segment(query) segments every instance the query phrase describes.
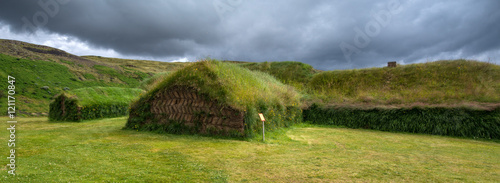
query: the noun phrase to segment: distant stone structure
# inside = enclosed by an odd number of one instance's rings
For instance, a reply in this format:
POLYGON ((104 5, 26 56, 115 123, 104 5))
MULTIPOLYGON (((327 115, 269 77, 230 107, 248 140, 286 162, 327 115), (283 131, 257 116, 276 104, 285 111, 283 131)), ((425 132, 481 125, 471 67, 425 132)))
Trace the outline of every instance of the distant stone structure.
POLYGON ((388 62, 388 66, 386 67, 396 67, 397 66, 397 62, 395 61, 390 61, 392 62, 388 62))

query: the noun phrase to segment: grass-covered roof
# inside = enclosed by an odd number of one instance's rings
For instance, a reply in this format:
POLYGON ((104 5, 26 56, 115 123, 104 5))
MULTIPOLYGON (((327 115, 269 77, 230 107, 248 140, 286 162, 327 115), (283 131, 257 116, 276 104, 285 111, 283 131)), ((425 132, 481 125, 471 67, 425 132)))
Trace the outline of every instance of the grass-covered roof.
POLYGON ((297 106, 299 102, 300 98, 299 94, 291 87, 281 83, 273 77, 263 72, 250 71, 235 64, 222 62, 214 60, 204 60, 202 61, 193 63, 182 69, 176 72, 171 74, 154 89, 148 92, 149 96, 159 90, 175 86, 186 86, 198 88, 199 92, 206 94, 212 99, 215 99, 220 102, 240 110, 244 110, 250 106, 254 106, 259 103, 264 104, 268 104, 288 106, 297 106))
POLYGON ((63 94, 69 97, 73 97, 78 100, 78 104, 82 106, 92 104, 105 103, 128 104, 139 96, 144 90, 133 88, 108 87, 107 87, 87 87, 65 92, 63 94))

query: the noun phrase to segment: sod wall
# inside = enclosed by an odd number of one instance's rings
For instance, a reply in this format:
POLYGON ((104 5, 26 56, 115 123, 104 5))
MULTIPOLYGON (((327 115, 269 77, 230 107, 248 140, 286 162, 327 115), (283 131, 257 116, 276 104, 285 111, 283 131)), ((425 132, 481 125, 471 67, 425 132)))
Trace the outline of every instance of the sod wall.
POLYGON ((391 109, 393 108, 384 108, 362 109, 352 107, 321 107, 314 104, 308 109, 304 111, 304 120, 314 124, 331 125, 345 126, 351 128, 360 128, 396 132, 405 132, 449 136, 473 138, 500 139, 500 107, 491 110, 475 109, 464 107, 453 108, 441 107, 423 107, 401 108, 391 109))

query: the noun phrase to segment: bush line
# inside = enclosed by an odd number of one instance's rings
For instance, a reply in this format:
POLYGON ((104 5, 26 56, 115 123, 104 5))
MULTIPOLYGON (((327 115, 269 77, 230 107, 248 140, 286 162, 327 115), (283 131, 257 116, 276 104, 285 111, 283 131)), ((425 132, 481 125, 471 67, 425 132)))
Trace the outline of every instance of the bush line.
POLYGON ((427 134, 473 138, 500 139, 500 107, 490 111, 486 110, 480 110, 463 107, 456 108, 434 107, 421 107, 388 109, 379 108, 369 109, 361 109, 345 107, 322 107, 315 104, 303 112, 304 116, 304 120, 314 124, 345 126, 351 128, 360 128, 394 132, 403 132, 427 134))

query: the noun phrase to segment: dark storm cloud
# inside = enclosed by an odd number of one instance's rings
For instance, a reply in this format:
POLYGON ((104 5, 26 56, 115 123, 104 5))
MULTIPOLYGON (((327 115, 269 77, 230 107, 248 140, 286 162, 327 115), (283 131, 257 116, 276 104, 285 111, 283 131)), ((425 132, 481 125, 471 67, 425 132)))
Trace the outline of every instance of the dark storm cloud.
POLYGON ((36 2, 47 2, 52 6, 47 6, 50 11, 57 12, 53 18, 49 16, 47 23, 42 28, 60 34, 75 36, 96 46, 116 49, 118 51, 125 54, 177 55, 181 55, 194 47, 201 45, 210 45, 217 41, 217 34, 213 26, 219 20, 210 2, 178 1, 149 1, 145 3, 131 0, 109 1, 92 1, 70 0, 66 3, 60 3, 55 0, 43 0, 39 1, 25 0, 18 1, 8 0, 2 2, 1 7, 6 10, 16 9, 12 11, 0 11, 0 18, 10 24, 15 31, 31 31, 22 20, 23 16, 35 25, 39 22, 44 22, 43 16, 36 16, 36 12, 45 12, 44 8, 36 2))
POLYGON ((476 57, 486 53, 494 53, 488 56, 500 56, 500 45, 498 33, 500 29, 500 14, 497 10, 500 6, 500 1, 495 0, 469 1, 431 1, 403 0, 311 1, 295 0, 255 1, 233 0, 161 1, 104 0, 100 1, 72 0, 59 1, 55 0, 1 0, 0 5, 0 21, 11 27, 11 31, 22 33, 24 29, 31 30, 26 24, 26 19, 35 24, 46 23, 39 27, 50 32, 76 37, 97 48, 111 48, 124 55, 141 55, 149 57, 181 57, 198 58, 208 56, 221 59, 255 61, 271 61, 294 60, 308 63, 320 69, 354 68, 380 66, 391 59, 409 63, 428 58, 441 57, 445 59, 476 57), (47 21, 43 22, 42 13, 46 13, 47 21), (51 4, 48 9, 38 3, 51 4))

